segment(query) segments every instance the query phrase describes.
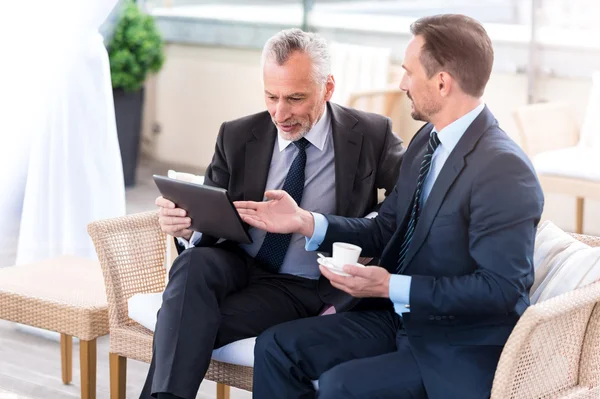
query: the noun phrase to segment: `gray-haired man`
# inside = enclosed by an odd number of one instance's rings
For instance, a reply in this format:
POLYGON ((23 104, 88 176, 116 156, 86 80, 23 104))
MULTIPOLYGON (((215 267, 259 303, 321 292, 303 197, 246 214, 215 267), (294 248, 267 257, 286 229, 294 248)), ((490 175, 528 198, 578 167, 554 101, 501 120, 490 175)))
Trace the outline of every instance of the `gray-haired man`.
MULTIPOLYGON (((403 150, 400 139, 392 133, 389 119, 350 109, 329 102, 335 88, 326 41, 319 36, 296 29, 278 32, 265 44, 262 58, 265 101, 268 111, 248 116, 222 124, 217 140, 214 157, 206 172, 205 184, 226 188, 233 200, 262 201, 265 190, 284 189, 305 209, 323 214, 332 213, 349 217, 362 217, 377 207, 377 188, 392 190, 397 179, 403 150)), ((212 350, 237 340, 255 336, 273 325, 292 320, 317 315, 330 304, 340 311, 349 308, 352 299, 321 278, 315 253, 305 251, 305 238, 299 235, 267 234, 259 229, 250 229, 253 245, 240 245, 226 241, 217 244, 217 238, 191 232, 184 210, 175 208, 173 204, 160 196, 156 202, 161 211, 160 223, 163 231, 177 237, 180 255, 173 264, 156 326, 152 364, 141 397, 193 399, 209 366, 212 350)))

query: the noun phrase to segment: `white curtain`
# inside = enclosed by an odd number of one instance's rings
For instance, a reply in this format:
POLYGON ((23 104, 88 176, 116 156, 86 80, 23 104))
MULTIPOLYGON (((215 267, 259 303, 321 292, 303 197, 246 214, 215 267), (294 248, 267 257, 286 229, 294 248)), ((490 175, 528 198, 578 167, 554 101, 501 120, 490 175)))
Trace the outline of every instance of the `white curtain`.
POLYGON ((35 1, 9 2, 0 18, 3 47, 10 55, 0 71, 0 81, 7 90, 0 90, 0 149, 0 255, 10 253, 8 246, 14 244, 15 224, 20 225, 16 264, 27 263, 63 254, 71 254, 94 258, 95 252, 86 230, 87 224, 93 220, 125 215, 125 197, 121 161, 115 122, 108 56, 98 30, 118 0, 75 0, 35 1))

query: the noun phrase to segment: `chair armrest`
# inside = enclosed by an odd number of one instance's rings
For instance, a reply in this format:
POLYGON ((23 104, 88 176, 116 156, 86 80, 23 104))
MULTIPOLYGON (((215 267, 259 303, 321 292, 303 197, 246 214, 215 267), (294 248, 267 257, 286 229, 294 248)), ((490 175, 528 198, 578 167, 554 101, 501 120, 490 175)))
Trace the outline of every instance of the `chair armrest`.
POLYGON ((503 350, 494 379, 491 399, 555 397, 556 394, 565 393, 578 384, 579 367, 583 344, 591 314, 596 304, 600 299, 600 281, 587 286, 550 299, 529 307, 516 325, 503 350))
POLYGON ((111 329, 127 324, 129 320, 127 306, 127 300, 136 293, 146 293, 161 292, 165 285, 165 234, 161 231, 158 221, 158 211, 154 211, 97 221, 88 224, 88 232, 92 239, 102 268, 105 284, 109 309, 109 321, 111 329))
POLYGON ((514 116, 525 151, 531 158, 539 153, 549 151, 575 146, 579 140, 579 132, 580 128, 577 123, 570 107, 567 103, 561 102, 550 102, 523 106, 516 109, 514 116))

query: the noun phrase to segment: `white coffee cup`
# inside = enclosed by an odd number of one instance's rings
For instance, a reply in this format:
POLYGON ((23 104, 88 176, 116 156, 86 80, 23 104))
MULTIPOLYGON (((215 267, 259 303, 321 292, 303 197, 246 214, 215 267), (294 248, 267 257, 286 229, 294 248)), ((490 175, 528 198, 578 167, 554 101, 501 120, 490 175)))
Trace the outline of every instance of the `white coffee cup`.
POLYGON ((334 242, 332 248, 332 257, 334 262, 337 267, 342 267, 347 264, 354 264, 358 262, 362 248, 358 246, 352 244, 340 242, 334 242))

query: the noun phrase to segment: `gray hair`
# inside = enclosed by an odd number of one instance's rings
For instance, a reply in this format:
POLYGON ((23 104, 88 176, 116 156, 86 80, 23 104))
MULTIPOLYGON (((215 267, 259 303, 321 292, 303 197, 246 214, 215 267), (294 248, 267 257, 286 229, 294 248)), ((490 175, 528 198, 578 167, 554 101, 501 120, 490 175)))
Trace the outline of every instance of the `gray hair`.
POLYGON ((313 69, 313 79, 318 83, 325 84, 331 72, 331 66, 330 55, 328 45, 325 39, 315 33, 305 32, 297 28, 283 30, 271 37, 266 43, 263 49, 261 62, 263 68, 266 61, 274 61, 279 65, 283 65, 294 52, 298 51, 309 55, 312 61, 313 69))

